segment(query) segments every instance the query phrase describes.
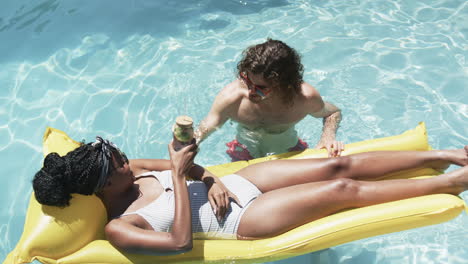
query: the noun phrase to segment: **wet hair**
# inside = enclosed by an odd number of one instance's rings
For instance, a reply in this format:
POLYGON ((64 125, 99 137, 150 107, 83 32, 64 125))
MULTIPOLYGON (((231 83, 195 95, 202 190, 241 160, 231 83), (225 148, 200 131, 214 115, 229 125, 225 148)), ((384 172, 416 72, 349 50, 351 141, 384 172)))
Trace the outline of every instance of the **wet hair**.
POLYGON ((263 78, 269 83, 281 94, 284 103, 288 105, 292 105, 294 101, 294 97, 300 93, 303 80, 303 66, 301 62, 300 55, 292 48, 283 42, 278 40, 268 39, 266 42, 249 47, 243 51, 243 57, 238 63, 237 67, 239 79, 243 72, 250 72, 253 74, 262 74, 263 78))
MULTIPOLYGON (((85 195, 90 195, 98 192, 96 190, 104 165, 101 147, 94 147, 92 143, 84 144, 62 157, 56 153, 51 153, 46 156, 44 160, 43 166, 35 175, 32 182, 36 200, 40 203, 44 205, 63 207, 68 206, 72 197, 71 194, 75 193, 85 195)), ((112 161, 106 174, 111 174, 115 168, 112 161)), ((117 153, 118 149, 111 148, 111 161, 113 156, 117 153)))

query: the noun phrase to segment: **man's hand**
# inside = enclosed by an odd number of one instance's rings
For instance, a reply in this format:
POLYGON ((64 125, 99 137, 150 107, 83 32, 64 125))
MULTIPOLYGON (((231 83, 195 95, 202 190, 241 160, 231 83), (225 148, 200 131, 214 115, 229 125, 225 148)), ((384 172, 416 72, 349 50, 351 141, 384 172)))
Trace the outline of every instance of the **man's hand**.
POLYGON ((330 140, 331 141, 320 140, 316 146, 316 149, 323 149, 323 148, 327 149, 328 155, 330 157, 336 157, 341 156, 341 154, 344 149, 344 144, 342 141, 330 140))

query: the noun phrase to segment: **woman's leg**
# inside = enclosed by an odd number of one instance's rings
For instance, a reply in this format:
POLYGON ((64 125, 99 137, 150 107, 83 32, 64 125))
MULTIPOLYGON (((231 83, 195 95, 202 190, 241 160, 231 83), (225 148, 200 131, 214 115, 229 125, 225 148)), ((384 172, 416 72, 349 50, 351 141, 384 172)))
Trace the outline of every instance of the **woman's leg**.
POLYGON ((280 188, 299 184, 329 180, 340 178, 348 178, 358 180, 368 180, 378 178, 393 172, 421 167, 426 167, 430 166, 436 169, 444 169, 451 164, 455 164, 463 166, 468 164, 468 145, 464 149, 452 150, 412 151, 380 151, 363 153, 334 158, 307 159, 297 160, 278 160, 260 163, 249 166, 235 173, 254 183, 262 192, 266 192, 280 188))
POLYGON ((414 180, 409 179, 380 181, 359 181, 343 178, 334 180, 303 184, 282 188, 260 195, 248 208, 241 219, 238 231, 239 239, 254 239, 270 237, 283 233, 296 227, 339 211, 344 209, 360 207, 392 201, 424 195, 439 193, 448 193, 457 194, 468 188, 468 166, 456 170, 434 178, 414 180))

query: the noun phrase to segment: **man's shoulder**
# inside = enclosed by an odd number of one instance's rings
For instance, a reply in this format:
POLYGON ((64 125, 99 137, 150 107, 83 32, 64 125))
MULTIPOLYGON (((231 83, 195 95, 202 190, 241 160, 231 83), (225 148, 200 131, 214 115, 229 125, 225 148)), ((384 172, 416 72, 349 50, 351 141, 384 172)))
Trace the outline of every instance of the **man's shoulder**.
POLYGON ((234 81, 226 85, 218 94, 216 98, 217 101, 222 101, 225 103, 233 103, 239 101, 241 101, 244 95, 244 91, 241 88, 239 79, 234 81))
POLYGON ((303 82, 301 86, 301 95, 306 99, 310 99, 319 98, 320 96, 320 94, 317 89, 310 84, 305 82, 303 82))
POLYGON ((308 112, 314 112, 318 111, 322 109, 324 104, 323 100, 320 94, 316 88, 309 84, 305 82, 304 82, 301 87, 301 95, 299 100, 301 104, 304 109, 307 109, 308 112))
POLYGON ((217 95, 214 102, 213 108, 220 112, 229 111, 238 107, 244 97, 243 92, 241 88, 238 80, 235 80, 224 87, 217 95))

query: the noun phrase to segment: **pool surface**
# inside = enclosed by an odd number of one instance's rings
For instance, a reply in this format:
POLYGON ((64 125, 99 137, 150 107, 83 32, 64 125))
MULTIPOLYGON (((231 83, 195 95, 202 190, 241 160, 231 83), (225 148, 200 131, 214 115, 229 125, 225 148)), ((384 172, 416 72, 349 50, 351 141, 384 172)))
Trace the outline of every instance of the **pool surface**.
MULTIPOLYGON (((250 45, 262 42, 268 37, 285 41, 302 55, 305 70, 304 79, 316 87, 325 99, 339 106, 344 111, 338 138, 347 143, 398 134, 414 127, 422 120, 426 123, 430 144, 435 148, 459 148, 468 143, 468 2, 461 0, 407 1, 364 0, 360 1, 265 0, 139 1, 113 1, 3 0, 0 14, 0 157, 2 161, 0 181, 0 259, 4 259, 19 240, 31 191, 31 179, 42 163, 41 137, 47 125, 66 131, 73 139, 91 141, 98 135, 111 139, 131 157, 168 158, 167 145, 171 137, 170 129, 177 115, 188 114, 198 123, 207 113, 217 92, 234 78, 236 64, 243 50, 250 45)), ((275 263, 384 263, 465 263, 468 258, 468 216, 464 213, 453 220, 439 225, 365 239, 275 263)), ((234 124, 228 122, 204 142, 195 162, 206 166, 229 162, 224 144, 235 136, 234 124)), ((307 117, 297 126, 300 136, 313 147, 321 134, 321 120, 307 117)), ((468 191, 460 195, 468 202, 468 191)))

